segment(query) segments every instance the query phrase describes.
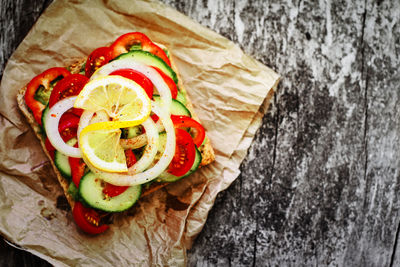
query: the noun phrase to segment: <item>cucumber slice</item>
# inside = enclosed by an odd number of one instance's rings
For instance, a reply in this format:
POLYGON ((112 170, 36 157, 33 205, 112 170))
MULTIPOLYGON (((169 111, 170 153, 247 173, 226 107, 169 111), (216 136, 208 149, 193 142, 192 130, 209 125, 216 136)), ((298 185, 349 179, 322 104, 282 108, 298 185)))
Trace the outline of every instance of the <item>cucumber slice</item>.
POLYGON ((158 153, 160 153, 160 156, 164 151, 166 146, 166 142, 167 138, 166 132, 163 132, 159 133, 159 138, 158 149, 158 153))
POLYGON ((72 196, 75 201, 79 201, 79 196, 78 192, 79 192, 77 187, 75 186, 74 182, 71 181, 67 192, 72 196))
MULTIPOLYGON (((183 178, 191 174, 197 170, 202 160, 202 157, 200 152, 196 146, 196 153, 194 162, 191 168, 187 173, 182 176, 175 176, 165 171, 157 178, 156 179, 157 182, 174 182, 183 178)), ((167 133, 163 132, 159 134, 159 139, 158 154, 163 154, 161 153, 165 150, 166 140, 166 134, 167 133)))
POLYGON ((185 177, 195 172, 199 167, 202 160, 202 156, 201 153, 197 147, 196 148, 196 154, 194 162, 191 169, 184 175, 181 178, 185 177))
POLYGON ((136 203, 139 198, 141 194, 141 185, 133 186, 129 187, 125 192, 117 196, 110 198, 108 198, 102 193, 105 183, 99 178, 94 173, 90 172, 83 176, 79 185, 79 196, 85 203, 93 208, 108 212, 121 212, 129 208, 136 203))
POLYGON ((202 157, 200 151, 199 151, 196 146, 196 154, 194 162, 191 169, 188 172, 182 176, 175 176, 165 171, 157 178, 157 181, 164 182, 174 182, 183 178, 195 172, 198 168, 202 160, 202 157))
POLYGON ((117 57, 115 60, 126 58, 130 58, 137 62, 143 63, 143 64, 156 67, 163 71, 168 76, 173 79, 176 84, 178 83, 177 75, 176 74, 172 69, 172 68, 167 65, 162 59, 157 56, 154 55, 149 52, 141 50, 132 50, 117 57))
POLYGON ((177 96, 176 100, 180 102, 184 105, 186 106, 187 102, 187 100, 185 94, 180 91, 179 90, 177 96))
MULTIPOLYGON (((172 99, 172 105, 171 103, 170 113, 174 115, 183 115, 191 117, 191 114, 189 110, 180 102, 178 100, 172 99)), ((154 100, 155 102, 159 102, 160 100, 160 96, 158 95, 153 95, 154 100)))
MULTIPOLYGON (((55 151, 54 158, 54 162, 56 166, 64 178, 70 180, 72 176, 71 172, 71 168, 69 163, 68 156, 65 155, 58 151, 55 151)), ((68 141, 65 143, 71 146, 73 146, 76 144, 77 140, 76 138, 73 138, 68 141)))
POLYGON ((45 109, 43 110, 42 115, 41 121, 42 123, 42 127, 44 131, 45 128, 45 124, 44 119, 46 115, 49 111, 49 105, 47 104, 45 109))
POLYGON ((140 126, 132 126, 134 127, 124 128, 124 130, 126 138, 131 139, 129 138, 133 138, 141 134, 142 132, 142 130, 140 126))

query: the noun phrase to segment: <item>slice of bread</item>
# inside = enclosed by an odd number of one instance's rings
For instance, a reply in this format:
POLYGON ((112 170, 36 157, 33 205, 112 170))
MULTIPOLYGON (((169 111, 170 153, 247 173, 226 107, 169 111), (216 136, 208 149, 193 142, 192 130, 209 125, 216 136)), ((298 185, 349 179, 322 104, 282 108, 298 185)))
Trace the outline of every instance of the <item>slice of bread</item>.
MULTIPOLYGON (((42 147, 45 153, 49 159, 56 176, 58 180, 64 191, 66 197, 72 210, 75 202, 72 196, 68 192, 69 185, 69 181, 64 178, 59 171, 47 150, 45 146, 45 138, 39 125, 35 120, 33 114, 29 109, 25 102, 24 96, 27 88, 25 87, 18 92, 17 99, 18 105, 20 109, 24 115, 40 141, 42 147)), ((206 141, 204 143, 199 149, 202 155, 202 160, 199 167, 210 164, 215 158, 214 151, 211 145, 209 138, 206 137, 206 141)), ((187 102, 186 106, 192 114, 192 118, 200 122, 198 117, 194 111, 192 103, 188 96, 184 87, 182 81, 176 68, 171 59, 172 67, 176 73, 178 77, 178 86, 181 92, 185 95, 187 102)), ((154 182, 148 187, 144 188, 141 197, 148 195, 168 185, 168 183, 160 183, 154 182)), ((67 67, 71 73, 79 73, 83 65, 86 61, 86 59, 82 59, 67 67)))

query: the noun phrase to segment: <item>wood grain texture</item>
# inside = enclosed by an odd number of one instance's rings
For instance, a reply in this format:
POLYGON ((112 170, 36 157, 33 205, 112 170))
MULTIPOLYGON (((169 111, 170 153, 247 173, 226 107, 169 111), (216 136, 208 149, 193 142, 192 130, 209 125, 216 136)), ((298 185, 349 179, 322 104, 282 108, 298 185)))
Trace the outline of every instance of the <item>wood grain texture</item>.
MULTIPOLYGON (((241 168, 242 174, 228 189, 219 195, 204 228, 189 253, 189 266, 400 266, 400 249, 397 245, 399 224, 400 190, 399 168, 400 146, 400 3, 396 1, 295 1, 162 0, 173 7, 238 44, 244 51, 280 73, 283 78, 270 108, 241 168)), ((49 1, 21 1, 1 0, 1 37, 0 74, 6 61, 40 14, 49 1)), ((35 257, 2 244, 0 248, 0 265, 11 266, 37 265, 46 266, 45 262, 35 257)))
POLYGON ((399 220, 398 207, 398 120, 396 114, 398 84, 398 47, 399 33, 393 29, 399 24, 399 7, 390 1, 372 2, 358 1, 352 4, 347 1, 336 2, 322 1, 318 3, 310 1, 217 1, 189 1, 186 5, 171 1, 178 9, 237 43, 248 53, 276 70, 283 76, 274 106, 267 115, 246 160, 242 166, 242 176, 218 198, 205 227, 190 254, 190 265, 233 265, 237 266, 292 265, 391 266, 399 220))

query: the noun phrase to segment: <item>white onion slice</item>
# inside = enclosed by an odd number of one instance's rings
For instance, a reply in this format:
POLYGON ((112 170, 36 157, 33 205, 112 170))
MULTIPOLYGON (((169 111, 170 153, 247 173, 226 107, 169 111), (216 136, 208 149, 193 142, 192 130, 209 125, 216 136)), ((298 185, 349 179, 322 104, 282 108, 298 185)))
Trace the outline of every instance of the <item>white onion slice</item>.
POLYGON ((158 150, 159 136, 156 126, 150 116, 146 121, 142 123, 142 125, 146 131, 147 140, 147 144, 148 144, 145 149, 142 156, 134 165, 130 167, 129 172, 132 173, 138 173, 143 171, 148 168, 153 161, 156 155, 158 150))
POLYGON ((157 89, 161 97, 161 101, 165 106, 169 108, 172 102, 172 98, 170 89, 161 76, 157 71, 150 67, 135 61, 130 58, 125 58, 123 59, 119 59, 108 63, 100 68, 92 75, 91 80, 97 78, 101 76, 107 76, 112 72, 121 69, 132 69, 137 71, 141 73, 151 80, 153 84, 157 89))
MULTIPOLYGON (((151 165, 157 153, 158 149, 159 135, 156 126, 150 116, 146 121, 142 123, 142 125, 146 131, 147 139, 147 143, 151 145, 147 145, 145 150, 142 156, 134 165, 129 168, 128 173, 138 173, 143 171, 151 165)), ((91 164, 89 160, 85 156, 83 159, 89 168, 95 173, 102 177, 103 172, 99 170, 91 164)), ((117 173, 104 172, 106 174, 112 175, 117 173)))
POLYGON ((146 134, 141 134, 137 136, 129 139, 120 139, 120 143, 124 150, 129 149, 137 149, 146 145, 147 143, 147 138, 146 134))
MULTIPOLYGON (((121 139, 120 142, 121 146, 125 149, 137 149, 146 145, 147 143, 147 139, 146 134, 141 134, 132 138, 126 139, 121 139)), ((160 121, 159 121, 154 125, 156 125, 158 132, 162 132, 165 130, 164 127, 160 121)))
POLYGON ((72 108, 76 99, 76 95, 71 97, 65 98, 55 104, 46 114, 44 118, 45 126, 45 130, 48 138, 50 142, 54 147, 58 151, 67 156, 77 158, 82 158, 81 149, 73 147, 66 144, 61 137, 58 128, 61 116, 67 111, 72 108))
POLYGON ((85 110, 81 115, 78 127, 77 134, 78 139, 79 141, 79 137, 82 130, 90 124, 90 120, 91 120, 94 114, 94 112, 85 110))
POLYGON ((88 165, 91 170, 92 171, 97 174, 105 181, 114 185, 123 186, 131 186, 145 183, 154 179, 160 175, 163 171, 167 169, 173 158, 175 153, 176 140, 175 131, 169 112, 166 108, 159 106, 152 101, 152 111, 157 114, 164 126, 166 131, 167 136, 166 147, 163 154, 158 162, 152 167, 143 172, 139 173, 135 173, 133 170, 133 166, 129 169, 127 174, 111 173, 101 171, 89 164, 88 165))
POLYGON ((109 120, 109 118, 108 114, 104 110, 98 111, 96 113, 91 111, 85 110, 82 114, 80 118, 80 119, 77 132, 78 140, 81 132, 84 128, 90 124, 107 121, 109 120))

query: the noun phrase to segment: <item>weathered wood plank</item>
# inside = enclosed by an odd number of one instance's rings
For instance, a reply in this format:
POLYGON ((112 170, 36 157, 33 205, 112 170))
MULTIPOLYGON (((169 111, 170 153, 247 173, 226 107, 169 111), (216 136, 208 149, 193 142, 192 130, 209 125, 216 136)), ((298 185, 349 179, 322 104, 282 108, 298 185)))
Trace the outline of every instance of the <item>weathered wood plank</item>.
POLYGON ((18 0, 14 1, 6 0, 0 0, 0 48, 1 46, 0 55, 0 80, 6 63, 6 62, 16 48, 23 39, 39 16, 51 2, 51 0, 36 0, 32 1, 26 0, 18 0))
MULTIPOLYGON (((367 125, 365 140, 367 154, 365 180, 359 189, 365 192, 365 198, 363 204, 363 213, 359 214, 356 221, 357 225, 352 234, 356 240, 352 243, 354 249, 347 252, 346 259, 349 264, 360 262, 365 265, 376 266, 387 266, 391 265, 391 258, 399 225, 399 213, 400 201, 399 197, 400 181, 399 169, 400 165, 400 74, 399 70, 400 62, 400 1, 373 1, 367 0, 364 39, 364 74, 366 87, 367 125)), ((399 248, 397 247, 394 264, 392 266, 399 266, 399 248)))
MULTIPOLYGON (((216 11, 220 13, 220 4, 200 6, 205 9, 200 15, 194 11, 197 3, 190 1, 191 8, 180 8, 183 12, 238 43, 248 52, 267 64, 276 68, 284 77, 279 89, 276 113, 278 118, 276 148, 271 152, 274 142, 268 135, 271 129, 262 128, 243 167, 241 182, 235 182, 227 192, 222 194, 210 215, 209 221, 191 253, 191 264, 224 263, 238 265, 245 265, 255 259, 255 265, 292 263, 296 265, 328 264, 339 265, 387 265, 390 261, 394 237, 387 236, 384 240, 357 234, 361 232, 372 233, 381 219, 372 217, 374 213, 364 205, 374 197, 370 183, 376 183, 384 191, 391 189, 394 183, 380 183, 378 176, 370 178, 365 174, 370 172, 366 159, 372 142, 374 147, 373 153, 382 153, 379 145, 369 137, 376 135, 367 131, 369 123, 370 96, 367 87, 365 64, 364 34, 374 36, 375 30, 370 23, 380 11, 366 7, 364 2, 351 3, 347 2, 331 3, 324 1, 318 4, 307 1, 284 3, 263 3, 255 1, 234 6, 234 15, 231 14, 232 7, 226 2, 221 6, 226 6, 231 19, 223 19, 224 27, 217 24, 218 16, 211 14, 216 11), (253 188, 261 180, 267 186, 262 193, 253 188), (362 224, 367 212, 372 223, 368 225, 362 224), (369 18, 365 21, 367 10, 372 12, 369 18), (252 16, 247 16, 240 11, 251 12, 252 16), (248 242, 253 238, 257 239, 255 243, 248 242), (246 191, 246 185, 254 189, 246 191), (211 18, 208 22, 200 18, 211 18), (233 32, 223 30, 230 27, 233 32), (257 203, 253 208, 249 203, 257 203), (250 198, 243 201, 246 195, 250 198)), ((385 225, 386 231, 396 232, 398 213, 390 208, 393 222, 385 225)), ((389 207, 385 202, 396 201, 393 195, 387 198, 381 195, 374 205, 389 207)), ((264 121, 273 125, 273 114, 268 114, 264 121)), ((393 12, 390 7, 386 7, 390 16, 393 12)), ((388 91, 394 91, 395 87, 389 86, 388 91)), ((388 52, 395 53, 392 47, 388 52)), ((384 173, 393 179, 392 174, 384 173)))
POLYGON ((335 245, 339 241, 346 243, 346 230, 351 221, 340 211, 341 205, 349 203, 342 200, 343 195, 353 193, 345 191, 353 189, 351 182, 353 178, 363 174, 363 164, 358 164, 358 160, 363 157, 363 132, 358 130, 363 128, 364 105, 358 101, 364 97, 360 83, 362 66, 356 59, 360 52, 360 42, 363 8, 357 10, 359 3, 349 6, 344 3, 321 2, 317 4, 310 1, 301 1, 294 3, 277 4, 271 9, 276 27, 269 31, 280 33, 275 38, 277 52, 274 65, 278 66, 280 72, 284 77, 277 100, 279 113, 277 142, 275 162, 273 166, 274 172, 261 195, 259 210, 265 207, 265 215, 258 218, 260 233, 257 239, 256 265, 270 264, 274 265, 291 264, 296 265, 340 264, 340 258, 335 257, 344 249, 335 245))
MULTIPOLYGON (((254 265, 257 247, 256 239, 257 235, 257 202, 265 180, 268 179, 270 171, 262 168, 247 168, 245 164, 243 168, 244 173, 229 189, 218 197, 206 225, 189 254, 189 266, 207 266, 211 265, 220 266, 249 266, 254 265)), ((254 27, 258 27, 257 36, 262 36, 264 30, 261 24, 264 19, 260 16, 267 4, 263 1, 165 1, 203 25, 214 30, 240 45, 247 53, 251 53, 264 43, 257 43, 263 38, 255 38, 254 27)), ((260 142, 266 143, 270 147, 274 147, 275 137, 275 129, 274 112, 270 112, 264 120, 264 128, 263 135, 268 135, 268 141, 266 136, 261 137, 260 132, 257 137, 260 142)), ((273 159, 273 148, 267 152, 254 150, 253 152, 259 163, 273 159)), ((272 59, 270 51, 266 53, 261 52, 252 54, 260 57, 266 54, 264 60, 272 59)))

